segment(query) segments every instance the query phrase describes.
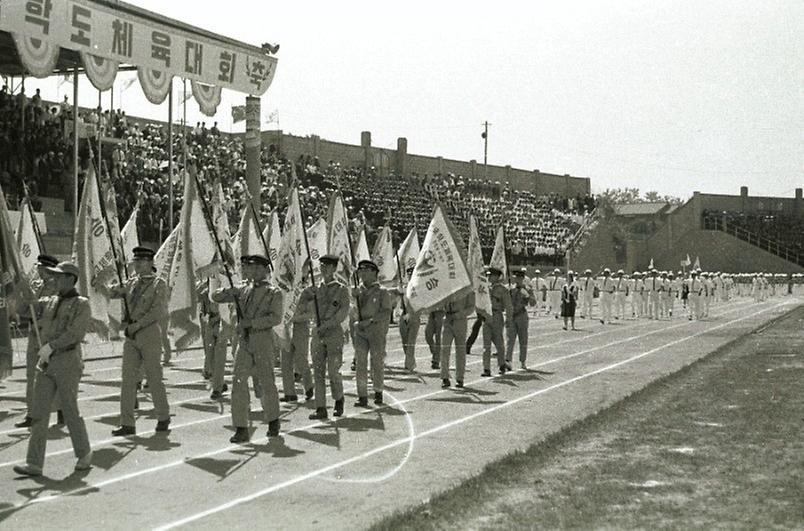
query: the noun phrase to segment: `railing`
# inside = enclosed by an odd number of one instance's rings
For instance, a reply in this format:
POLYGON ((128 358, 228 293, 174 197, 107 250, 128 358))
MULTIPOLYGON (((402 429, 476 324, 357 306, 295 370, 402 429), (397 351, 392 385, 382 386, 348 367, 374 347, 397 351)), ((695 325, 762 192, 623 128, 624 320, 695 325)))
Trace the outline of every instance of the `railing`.
POLYGON ((715 230, 722 231, 770 253, 780 257, 788 261, 804 266, 804 256, 800 253, 775 241, 751 232, 734 224, 730 224, 723 216, 703 215, 703 230, 715 230))

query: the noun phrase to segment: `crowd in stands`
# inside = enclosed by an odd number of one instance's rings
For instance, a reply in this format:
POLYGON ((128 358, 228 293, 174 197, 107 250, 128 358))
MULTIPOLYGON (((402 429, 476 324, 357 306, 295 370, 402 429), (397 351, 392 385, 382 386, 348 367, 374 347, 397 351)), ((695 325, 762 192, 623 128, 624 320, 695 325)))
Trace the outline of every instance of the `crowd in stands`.
POLYGON ((774 212, 758 212, 718 211, 704 210, 702 214, 704 228, 721 230, 732 229, 738 229, 737 233, 742 236, 748 236, 757 237, 785 248, 804 257, 804 217, 774 212))
MULTIPOLYGON (((508 184, 452 175, 412 175, 406 178, 377 174, 374 169, 344 168, 332 161, 325 165, 307 155, 290 162, 271 145, 262 147, 261 217, 264 221, 275 208, 283 219, 288 187, 296 174, 301 202, 308 224, 325 215, 331 193, 341 186, 354 237, 365 228, 370 247, 381 225, 391 224, 398 245, 414 225, 423 239, 436 201, 442 205, 466 242, 470 213, 476 217, 486 261, 491 255, 497 226, 505 225, 508 250, 514 264, 560 259, 570 238, 596 204, 592 196, 560 197, 555 194, 537 196, 530 191, 513 189, 508 184)), ((173 220, 169 219, 170 203, 168 161, 168 137, 166 124, 128 118, 123 111, 97 109, 80 111, 79 138, 95 138, 99 130, 102 138, 102 173, 114 187, 120 224, 127 220, 136 204, 139 208, 139 233, 142 241, 162 241, 180 218, 183 188, 180 170, 185 157, 193 161, 208 193, 221 184, 231 232, 235 231, 248 196, 244 147, 240 137, 222 134, 215 123, 210 129, 202 122, 186 129, 187 137, 182 138, 182 128, 174 128, 173 220)), ((66 99, 59 105, 45 104, 38 93, 29 100, 23 93, 11 95, 5 87, 0 94, 0 168, 3 189, 13 209, 22 197, 22 175, 26 177, 32 196, 63 196, 67 209, 72 211, 71 123, 72 109, 66 99)), ((79 186, 82 182, 89 164, 89 142, 82 141, 79 156, 79 186)), ((92 141, 92 150, 97 153, 97 143, 92 141)))

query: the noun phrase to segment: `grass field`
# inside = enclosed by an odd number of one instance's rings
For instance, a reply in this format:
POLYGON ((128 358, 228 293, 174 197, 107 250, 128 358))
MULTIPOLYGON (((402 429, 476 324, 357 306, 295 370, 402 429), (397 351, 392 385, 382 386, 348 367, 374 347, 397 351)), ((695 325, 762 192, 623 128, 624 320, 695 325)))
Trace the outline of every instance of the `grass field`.
POLYGON ((521 452, 487 466, 483 473, 419 506, 380 521, 373 529, 605 528, 610 529, 656 528, 699 529, 804 529, 804 307, 800 307, 772 325, 737 340, 678 373, 658 381, 621 402, 521 452))

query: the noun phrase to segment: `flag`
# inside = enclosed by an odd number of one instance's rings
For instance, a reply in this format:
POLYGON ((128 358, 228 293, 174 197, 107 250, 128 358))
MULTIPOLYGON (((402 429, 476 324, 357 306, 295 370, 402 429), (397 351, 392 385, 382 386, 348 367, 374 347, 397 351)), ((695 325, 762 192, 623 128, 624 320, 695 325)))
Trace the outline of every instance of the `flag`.
POLYGON ((137 81, 137 77, 132 77, 132 78, 124 80, 121 83, 121 92, 124 92, 128 89, 137 81))
POLYGON ((424 240, 412 277, 407 287, 406 294, 413 312, 425 311, 441 304, 450 297, 459 297, 473 286, 462 250, 463 243, 457 232, 443 213, 441 207, 437 205, 424 240))
POLYGON ((233 105, 231 108, 232 123, 237 123, 246 119, 246 105, 233 105))
POLYGON ((246 205, 243 209, 239 227, 232 240, 232 244, 234 257, 234 267, 238 277, 242 278, 242 273, 240 260, 242 256, 259 254, 263 256, 267 254, 262 242, 262 238, 252 212, 250 205, 246 205))
POLYGON ((41 251, 36 233, 32 211, 30 207, 29 199, 25 198, 20 205, 20 218, 16 236, 16 241, 24 274, 25 274, 29 281, 38 279, 37 264, 38 255, 41 251))
POLYGON ((505 248, 505 239, 504 228, 501 224, 497 231, 492 256, 489 266, 497 268, 503 273, 501 277, 504 281, 507 277, 508 272, 507 259, 505 248))
POLYGON ((682 260, 682 264, 680 265, 688 267, 692 264, 689 254, 687 254, 685 260, 682 260))
POLYGON ((118 280, 110 238, 106 223, 101 210, 101 198, 93 164, 90 164, 83 188, 82 197, 75 229, 72 258, 79 270, 78 291, 89 299, 91 320, 89 329, 105 336, 108 331, 108 313, 109 303, 107 287, 118 280))
POLYGON ((277 123, 279 122, 279 113, 278 109, 276 109, 270 113, 267 117, 265 121, 266 124, 277 123))
POLYGON ((290 192, 279 251, 277 260, 274 267, 274 281, 283 294, 283 316, 282 323, 274 328, 281 342, 286 343, 289 337, 289 328, 292 324, 299 297, 303 288, 304 264, 307 255, 304 251, 304 226, 301 214, 297 188, 294 187, 290 192))
POLYGON ((700 261, 698 256, 697 255, 694 263, 694 267, 696 270, 701 268, 700 261))
POLYGON ((160 277, 167 283, 169 288, 172 286, 172 283, 170 275, 180 230, 180 223, 171 232, 166 240, 162 244, 157 251, 154 258, 154 266, 156 270, 156 276, 160 277))
MULTIPOLYGON (((131 251, 140 244, 137 228, 137 220, 139 204, 136 204, 128 220, 120 232, 123 252, 122 256, 126 256, 131 257, 131 251)), ((108 316, 110 324, 113 330, 119 329, 123 314, 123 306, 121 300, 109 300, 109 312, 108 316)), ((128 268, 128 263, 123 265, 128 268)))
POLYGON ((309 254, 313 268, 314 279, 317 285, 321 278, 319 258, 327 254, 328 238, 327 223, 325 219, 319 217, 319 220, 307 229, 307 233, 309 249, 309 254))
POLYGON ((390 227, 386 225, 381 231, 375 243, 373 255, 373 260, 377 265, 379 269, 378 278, 379 283, 384 287, 391 287, 398 284, 397 272, 397 268, 393 246, 392 233, 390 227))
POLYGON ((14 244, 13 230, 11 225, 4 195, 0 188, 0 380, 4 379, 12 374, 13 354, 9 321, 9 316, 18 313, 19 309, 33 302, 34 296, 31 290, 30 285, 24 273, 23 266, 18 250, 14 244))
POLYGON ((418 236, 415 225, 408 234, 397 252, 397 257, 399 265, 403 270, 399 272, 399 276, 405 283, 409 280, 407 273, 407 269, 415 267, 416 262, 420 251, 418 236))
POLYGON ((365 230, 363 227, 361 230, 358 241, 357 246, 355 253, 355 262, 358 263, 363 260, 371 260, 366 239, 365 230))
POLYGON ((351 245, 349 239, 349 227, 347 213, 340 193, 334 193, 330 199, 327 217, 328 239, 328 254, 332 254, 340 258, 338 266, 335 275, 338 279, 348 287, 352 285, 353 264, 351 252, 351 245))
POLYGON ((648 268, 650 270, 654 268, 654 261, 652 257, 650 260, 650 262, 648 268))
POLYGON ((269 253, 269 257, 272 263, 275 264, 278 257, 279 251, 281 244, 281 232, 278 214, 276 210, 271 212, 270 218, 263 231, 263 238, 268 245, 269 253))
POLYGON ((490 294, 490 283, 488 278, 485 273, 480 239, 474 215, 470 215, 469 224, 469 240, 467 265, 472 279, 473 289, 475 293, 475 306, 477 311, 489 318, 492 312, 490 294))
MULTIPOLYGON (((206 225, 209 233, 214 229, 215 233, 211 240, 213 253, 208 266, 202 265, 196 276, 201 279, 206 277, 210 278, 209 291, 210 295, 222 287, 229 287, 229 277, 234 282, 235 278, 231 276, 227 277, 226 271, 221 265, 225 263, 228 267, 229 275, 236 271, 234 256, 235 252, 231 241, 229 223, 226 208, 226 200, 220 180, 214 187, 214 193, 211 203, 212 226, 206 225), (220 255, 218 244, 220 244, 224 256, 220 255), (216 235, 218 243, 214 240, 216 235)), ((227 324, 233 324, 231 304, 223 304, 218 307, 221 320, 227 324)), ((210 260, 206 255, 203 259, 204 263, 210 260)))

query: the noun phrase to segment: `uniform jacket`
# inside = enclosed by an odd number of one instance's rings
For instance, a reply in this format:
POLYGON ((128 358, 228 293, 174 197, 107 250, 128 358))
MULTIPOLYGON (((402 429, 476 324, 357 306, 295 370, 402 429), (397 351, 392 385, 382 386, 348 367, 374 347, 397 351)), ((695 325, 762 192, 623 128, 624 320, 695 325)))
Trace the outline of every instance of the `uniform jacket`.
POLYGON ((167 316, 168 294, 167 286, 164 280, 153 275, 132 277, 121 285, 111 289, 111 298, 125 298, 128 310, 128 316, 130 324, 129 330, 133 333, 152 325, 164 321, 167 316))
POLYGON ((349 291, 347 287, 336 279, 334 279, 327 283, 322 281, 317 290, 317 296, 319 308, 320 323, 318 330, 320 335, 325 335, 329 333, 341 333, 340 326, 347 317, 349 312, 349 291))
POLYGON ((249 331, 260 333, 268 333, 275 326, 282 322, 283 304, 283 297, 281 291, 264 281, 260 281, 247 284, 241 287, 223 288, 214 292, 212 300, 216 302, 238 302, 242 314, 242 318, 250 321, 249 331))
POLYGON ((54 354, 79 348, 90 323, 90 308, 88 299, 81 296, 74 289, 63 296, 56 295, 40 298, 37 303, 37 312, 40 316, 39 324, 41 329, 40 336, 43 345, 47 343, 53 348, 54 354))

